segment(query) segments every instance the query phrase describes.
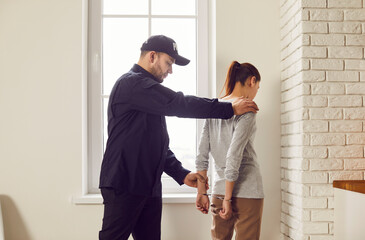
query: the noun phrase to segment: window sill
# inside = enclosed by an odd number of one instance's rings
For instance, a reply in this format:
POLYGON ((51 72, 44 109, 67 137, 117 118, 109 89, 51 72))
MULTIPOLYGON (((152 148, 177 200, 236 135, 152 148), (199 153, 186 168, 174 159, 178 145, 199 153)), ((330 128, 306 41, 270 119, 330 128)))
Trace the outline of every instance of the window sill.
MULTIPOLYGON (((174 194, 163 194, 163 203, 169 204, 174 203, 195 203, 196 195, 195 193, 178 193, 174 194)), ((89 194, 78 197, 73 197, 71 202, 77 205, 100 205, 104 202, 103 201, 101 194, 89 194)))

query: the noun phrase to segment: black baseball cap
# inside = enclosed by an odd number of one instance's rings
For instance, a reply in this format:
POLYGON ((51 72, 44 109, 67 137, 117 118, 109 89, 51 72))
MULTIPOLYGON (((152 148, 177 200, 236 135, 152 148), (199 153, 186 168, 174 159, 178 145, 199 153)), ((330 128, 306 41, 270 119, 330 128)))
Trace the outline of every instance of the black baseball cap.
POLYGON ((178 50, 176 42, 172 39, 163 35, 155 35, 150 37, 142 44, 141 51, 150 51, 163 52, 175 59, 175 64, 183 66, 187 65, 190 61, 190 60, 183 57, 178 54, 178 50))

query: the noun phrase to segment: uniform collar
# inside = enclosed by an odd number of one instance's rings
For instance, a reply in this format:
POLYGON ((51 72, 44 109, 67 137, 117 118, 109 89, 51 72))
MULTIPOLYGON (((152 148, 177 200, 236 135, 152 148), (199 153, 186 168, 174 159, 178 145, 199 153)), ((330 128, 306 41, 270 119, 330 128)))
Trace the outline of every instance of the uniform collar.
POLYGON ((151 78, 155 81, 159 83, 160 83, 158 79, 153 75, 149 72, 139 65, 138 64, 134 64, 134 65, 131 70, 134 72, 139 72, 145 75, 150 78, 151 78))

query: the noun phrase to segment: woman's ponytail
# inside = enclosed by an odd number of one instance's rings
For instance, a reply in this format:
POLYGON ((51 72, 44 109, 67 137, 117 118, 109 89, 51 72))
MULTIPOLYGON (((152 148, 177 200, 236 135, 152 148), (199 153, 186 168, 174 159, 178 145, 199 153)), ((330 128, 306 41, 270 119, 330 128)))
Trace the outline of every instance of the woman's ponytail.
POLYGON ((237 61, 233 61, 230 65, 228 70, 227 73, 226 79, 224 87, 221 92, 220 95, 221 95, 224 89, 227 91, 223 97, 229 95, 228 92, 232 92, 235 86, 235 84, 236 74, 240 67, 240 65, 237 61))
POLYGON ((235 61, 233 61, 230 65, 227 74, 225 83, 223 88, 220 94, 221 95, 225 88, 225 94, 223 97, 230 95, 233 91, 237 81, 240 81, 242 85, 244 85, 247 78, 251 76, 255 76, 256 77, 256 81, 260 81, 260 75, 257 69, 252 64, 248 63, 244 63, 240 64, 239 62, 235 61))

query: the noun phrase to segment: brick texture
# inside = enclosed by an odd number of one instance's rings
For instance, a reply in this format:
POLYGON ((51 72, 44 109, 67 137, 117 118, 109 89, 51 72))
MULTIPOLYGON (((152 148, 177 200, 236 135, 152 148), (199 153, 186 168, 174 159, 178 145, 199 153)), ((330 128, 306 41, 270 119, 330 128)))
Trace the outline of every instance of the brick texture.
POLYGON ((282 144, 281 177, 282 212, 281 219, 281 240, 334 240, 334 202, 332 182, 336 180, 347 179, 364 179, 365 165, 365 61, 365 35, 365 0, 281 0, 281 82, 281 123, 282 144))

